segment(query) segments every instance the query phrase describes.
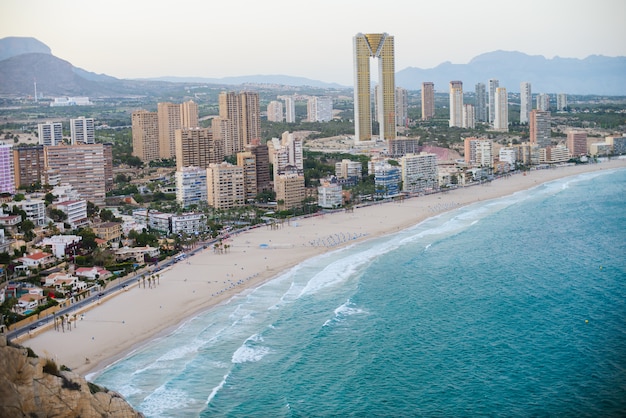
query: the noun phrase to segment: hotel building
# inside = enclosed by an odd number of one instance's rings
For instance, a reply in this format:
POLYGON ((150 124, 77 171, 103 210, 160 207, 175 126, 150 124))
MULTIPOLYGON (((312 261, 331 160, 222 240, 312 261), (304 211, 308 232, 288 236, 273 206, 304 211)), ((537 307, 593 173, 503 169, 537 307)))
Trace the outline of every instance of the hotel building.
POLYGON ((436 154, 426 153, 424 152, 419 154, 410 154, 403 156, 400 160, 402 185, 403 191, 411 193, 419 192, 428 189, 435 189, 438 185, 438 173, 437 158, 436 154))
POLYGON ((87 145, 76 145, 72 146, 64 145, 44 148, 44 156, 45 169, 44 174, 46 184, 55 185, 63 183, 70 184, 82 199, 90 201, 96 205, 103 207, 105 203, 105 159, 104 146, 100 144, 91 144, 87 145))
POLYGON ((422 82, 421 98, 422 116, 422 120, 427 120, 432 119, 435 115, 435 99, 434 92, 435 94, 434 86, 434 82, 422 82))
POLYGON ((175 175, 176 185, 176 200, 183 208, 187 208, 192 205, 201 205, 207 203, 207 172, 206 168, 194 167, 182 167, 176 171, 175 175))
POLYGON ((490 125, 493 125, 495 117, 495 102, 496 90, 499 86, 499 80, 495 79, 489 79, 488 82, 488 120, 490 125))
POLYGON ((551 115, 549 111, 543 111, 535 109, 530 112, 529 127, 529 140, 531 145, 535 145, 541 148, 547 147, 551 145, 551 115))
POLYGON ((495 115, 493 123, 493 128, 497 131, 508 132, 508 98, 506 88, 502 87, 497 87, 495 95, 495 115))
POLYGON ((175 148, 176 164, 177 170, 191 166, 207 169, 210 164, 217 164, 223 161, 224 155, 223 143, 214 139, 212 130, 209 128, 182 128, 175 131, 175 148))
POLYGON ((160 159, 159 148, 159 125, 157 112, 150 112, 146 110, 140 110, 132 113, 131 117, 132 129, 132 134, 133 148, 132 155, 139 158, 142 162, 147 163, 151 161, 160 159))
POLYGON ((377 58, 379 63, 378 70, 379 79, 377 118, 379 123, 381 140, 396 140, 395 115, 395 73, 394 50, 394 38, 386 33, 378 34, 366 34, 358 33, 353 39, 354 79, 355 84, 354 89, 355 142, 372 141, 371 92, 370 67, 370 58, 377 58))
POLYGON ((0 193, 5 193, 14 194, 16 190, 15 179, 14 160, 13 158, 12 145, 0 141, 0 193))
POLYGON ((93 118, 80 117, 76 119, 70 119, 71 143, 72 145, 81 144, 95 144, 95 124, 93 118))
POLYGON ((461 81, 451 81, 449 85, 450 89, 449 96, 449 113, 450 111, 449 126, 452 127, 463 127, 463 85, 461 81))
POLYGON ((578 157, 587 154, 587 133, 584 131, 575 130, 571 130, 567 132, 566 145, 572 157, 578 157))
POLYGON ((62 122, 47 122, 45 123, 38 124, 38 130, 39 144, 49 146, 55 146, 63 143, 62 138, 63 133, 62 126, 62 122))
POLYGON ((209 205, 217 209, 227 209, 245 205, 244 174, 242 167, 236 166, 224 162, 220 164, 211 164, 207 169, 207 198, 209 205))
POLYGON ((521 82, 520 85, 520 123, 524 124, 528 124, 529 122, 530 113, 533 107, 532 100, 531 83, 527 82, 521 82))

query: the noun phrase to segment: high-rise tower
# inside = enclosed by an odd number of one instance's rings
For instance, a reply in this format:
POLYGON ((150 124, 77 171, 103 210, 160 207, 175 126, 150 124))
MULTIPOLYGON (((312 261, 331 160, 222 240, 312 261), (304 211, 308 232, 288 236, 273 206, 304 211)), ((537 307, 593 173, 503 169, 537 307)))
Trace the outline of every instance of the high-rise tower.
POLYGON ((449 102, 450 112, 449 127, 463 127, 463 83, 460 81, 451 81, 450 84, 449 102))
POLYGON ((502 87, 498 87, 496 90, 494 100, 494 105, 495 113, 494 117, 493 128, 498 131, 503 131, 508 132, 508 98, 506 88, 502 87))
POLYGON ((477 83, 475 86, 475 112, 476 120, 482 122, 487 122, 487 104, 486 87, 484 83, 477 83))
POLYGON ((532 101, 531 84, 528 82, 521 82, 520 85, 520 122, 525 124, 529 123, 529 117, 532 110, 532 101))
POLYGON ((434 82, 423 82, 422 85, 421 97, 422 113, 422 119, 427 120, 433 118, 435 114, 434 93, 434 82))
POLYGON ((372 140, 371 91, 370 68, 370 58, 379 58, 379 64, 378 69, 379 83, 377 102, 378 106, 378 118, 380 130, 380 139, 387 140, 396 140, 395 113, 395 74, 394 51, 394 38, 386 33, 378 34, 365 34, 359 33, 353 39, 354 65, 354 104, 355 126, 355 142, 372 140))
POLYGON ((488 118, 489 124, 493 125, 495 117, 495 100, 496 90, 499 86, 499 80, 495 79, 490 79, 488 82, 488 118))

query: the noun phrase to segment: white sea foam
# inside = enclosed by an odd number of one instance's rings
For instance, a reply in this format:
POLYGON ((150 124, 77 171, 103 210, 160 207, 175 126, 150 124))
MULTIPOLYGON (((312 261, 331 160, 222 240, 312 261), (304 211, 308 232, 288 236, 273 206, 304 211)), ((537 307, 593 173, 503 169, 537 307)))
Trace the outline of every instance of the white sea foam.
POLYGON ((170 416, 168 411, 179 410, 190 405, 192 401, 189 397, 188 393, 182 390, 161 386, 148 396, 144 400, 141 404, 141 409, 144 415, 151 417, 170 416))
POLYGON ((232 357, 232 363, 239 364, 237 363, 255 362, 259 361, 266 355, 271 351, 268 347, 260 346, 256 346, 252 347, 244 344, 238 348, 235 352, 232 357))
POLYGON ((227 373, 226 375, 224 375, 222 380, 217 386, 213 388, 208 398, 207 399, 206 404, 208 405, 216 395, 223 387, 226 381, 229 376, 227 373))

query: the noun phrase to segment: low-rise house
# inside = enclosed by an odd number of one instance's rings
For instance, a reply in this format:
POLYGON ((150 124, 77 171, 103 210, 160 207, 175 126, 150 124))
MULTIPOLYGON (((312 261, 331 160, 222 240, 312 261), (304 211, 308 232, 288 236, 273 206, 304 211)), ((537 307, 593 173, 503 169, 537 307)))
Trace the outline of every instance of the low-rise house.
POLYGON ((108 278, 113 274, 107 270, 102 267, 95 266, 93 267, 83 267, 76 269, 74 274, 79 277, 81 277, 92 280, 96 280, 100 279, 103 280, 108 278))
POLYGON ((70 274, 64 273, 53 273, 48 276, 42 284, 46 287, 54 288, 58 292, 65 293, 69 291, 76 293, 85 290, 88 284, 81 280, 77 277, 70 274))
POLYGON ((52 254, 44 252, 35 252, 17 259, 17 261, 21 262, 25 266, 32 269, 43 267, 53 262, 55 257, 52 254))
POLYGON ((43 289, 39 288, 31 288, 28 293, 24 294, 18 299, 18 303, 16 304, 14 310, 18 313, 23 313, 24 311, 36 309, 37 307, 46 304, 47 298, 43 293, 43 289))
POLYGON ((148 246, 144 247, 126 247, 119 249, 115 250, 116 261, 121 261, 133 259, 139 263, 144 263, 145 256, 152 258, 158 257, 160 252, 158 248, 148 246))
POLYGON ((18 225, 22 220, 20 215, 12 215, 4 214, 0 213, 0 227, 2 227, 6 230, 12 233, 16 233, 18 225))
POLYGON ((46 247, 50 247, 52 253, 58 258, 62 258, 66 255, 71 254, 73 250, 77 249, 82 238, 81 236, 71 235, 55 235, 55 236, 44 238, 41 243, 41 245, 46 247))
POLYGON ((117 242, 121 239, 122 231, 122 224, 117 222, 105 222, 103 223, 95 224, 91 227, 96 236, 109 242, 117 242))

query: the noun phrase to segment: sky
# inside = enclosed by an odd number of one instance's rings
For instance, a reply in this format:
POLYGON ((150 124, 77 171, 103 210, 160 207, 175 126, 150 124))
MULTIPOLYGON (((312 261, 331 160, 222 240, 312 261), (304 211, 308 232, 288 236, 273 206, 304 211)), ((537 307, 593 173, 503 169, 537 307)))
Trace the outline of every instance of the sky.
POLYGON ((498 50, 515 51, 547 57, 585 58, 590 55, 626 56, 626 0, 377 0, 264 0, 0 0, 0 38, 12 36, 33 37, 50 47, 52 54, 85 70, 121 78, 141 78, 171 76, 216 78, 257 74, 297 76, 349 86, 353 84, 352 38, 358 33, 387 33, 394 36, 396 72, 408 67, 428 69, 447 61, 464 65, 477 55, 498 50))

